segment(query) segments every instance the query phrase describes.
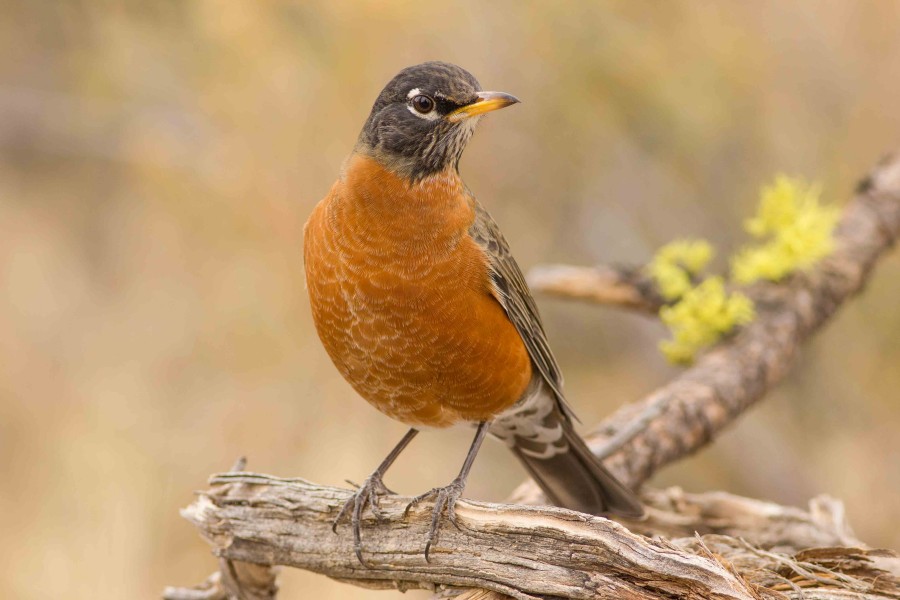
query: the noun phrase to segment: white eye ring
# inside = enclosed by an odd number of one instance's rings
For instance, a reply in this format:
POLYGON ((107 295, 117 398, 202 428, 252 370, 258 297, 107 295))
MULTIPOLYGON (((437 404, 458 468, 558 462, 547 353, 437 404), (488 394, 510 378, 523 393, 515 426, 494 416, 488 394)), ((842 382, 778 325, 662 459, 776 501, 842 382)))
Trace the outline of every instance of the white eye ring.
POLYGON ((413 97, 410 101, 411 104, 415 110, 422 114, 426 114, 432 112, 436 106, 435 101, 430 97, 424 94, 420 94, 413 97))
POLYGON ((440 118, 440 114, 435 110, 436 104, 433 98, 427 94, 423 94, 419 88, 414 88, 407 93, 407 109, 416 116, 428 120, 435 120, 440 118), (424 112, 416 105, 418 98, 423 98, 430 102, 430 108, 424 112))

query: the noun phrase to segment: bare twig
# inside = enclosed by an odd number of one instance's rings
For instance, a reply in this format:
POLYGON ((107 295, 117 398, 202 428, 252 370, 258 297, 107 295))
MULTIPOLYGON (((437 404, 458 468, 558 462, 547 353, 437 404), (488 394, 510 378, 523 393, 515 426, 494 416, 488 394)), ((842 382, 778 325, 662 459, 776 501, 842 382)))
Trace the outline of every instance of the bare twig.
MULTIPOLYGON (((167 587, 163 593, 164 600, 274 600, 277 594, 277 568, 268 564, 258 564, 219 557, 219 569, 198 586, 187 588, 167 587)), ((246 467, 247 461, 245 457, 238 457, 230 471, 232 473, 242 472, 246 467)))
POLYGON ((580 267, 568 265, 544 265, 533 268, 528 274, 528 282, 533 291, 600 304, 616 306, 652 314, 656 313, 665 302, 653 281, 638 268, 619 267, 604 265, 592 267, 580 267))

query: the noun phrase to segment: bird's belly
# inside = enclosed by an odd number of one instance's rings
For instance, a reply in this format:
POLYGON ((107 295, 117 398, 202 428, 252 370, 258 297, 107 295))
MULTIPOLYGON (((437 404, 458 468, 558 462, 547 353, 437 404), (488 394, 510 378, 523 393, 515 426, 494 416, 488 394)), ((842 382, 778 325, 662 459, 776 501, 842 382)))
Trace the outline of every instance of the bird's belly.
POLYGON ((485 421, 519 401, 531 378, 531 362, 523 342, 501 306, 490 294, 487 269, 480 249, 467 238, 454 252, 442 257, 405 256, 401 253, 381 253, 377 257, 314 251, 317 244, 308 231, 306 259, 307 281, 315 324, 322 342, 340 372, 361 395, 383 413, 412 426, 445 427, 461 421, 485 421))

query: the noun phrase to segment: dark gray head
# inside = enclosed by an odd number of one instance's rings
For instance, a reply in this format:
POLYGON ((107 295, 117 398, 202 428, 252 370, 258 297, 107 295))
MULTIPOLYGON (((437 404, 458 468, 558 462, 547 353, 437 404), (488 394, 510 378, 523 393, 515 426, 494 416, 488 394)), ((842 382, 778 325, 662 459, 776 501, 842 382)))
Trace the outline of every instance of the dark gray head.
POLYGON ((480 115, 519 102, 515 97, 499 92, 482 92, 477 79, 460 67, 445 62, 427 62, 404 69, 389 82, 379 95, 359 136, 357 151, 370 155, 403 177, 416 180, 452 166, 456 168, 462 153, 474 130, 480 115))

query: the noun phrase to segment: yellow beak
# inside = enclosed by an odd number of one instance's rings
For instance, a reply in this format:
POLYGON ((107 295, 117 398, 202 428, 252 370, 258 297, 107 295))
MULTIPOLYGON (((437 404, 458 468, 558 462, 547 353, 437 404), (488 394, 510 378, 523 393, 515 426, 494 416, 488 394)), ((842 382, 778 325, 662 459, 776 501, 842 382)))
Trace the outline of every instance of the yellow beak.
POLYGON ((515 96, 501 92, 477 92, 478 100, 470 104, 461 107, 448 114, 446 118, 452 122, 457 122, 475 116, 503 108, 516 103, 520 102, 515 96))

